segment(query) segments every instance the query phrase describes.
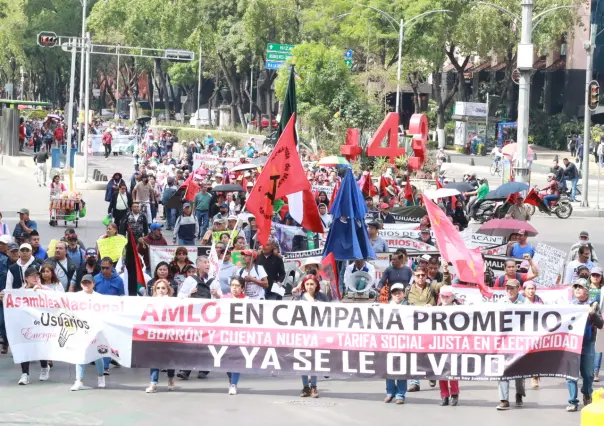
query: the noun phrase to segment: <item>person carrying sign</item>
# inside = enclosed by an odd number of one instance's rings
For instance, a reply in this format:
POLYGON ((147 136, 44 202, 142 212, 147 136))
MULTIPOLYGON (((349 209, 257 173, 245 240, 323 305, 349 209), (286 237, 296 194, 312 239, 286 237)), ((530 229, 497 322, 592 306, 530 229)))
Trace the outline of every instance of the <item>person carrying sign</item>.
POLYGON ((508 281, 513 280, 517 280, 521 285, 525 282, 533 279, 539 276, 539 268, 528 253, 523 256, 529 263, 531 272, 523 273, 518 272, 516 262, 514 259, 507 259, 505 262, 505 274, 498 277, 495 281, 494 288, 502 288, 506 287, 508 281))

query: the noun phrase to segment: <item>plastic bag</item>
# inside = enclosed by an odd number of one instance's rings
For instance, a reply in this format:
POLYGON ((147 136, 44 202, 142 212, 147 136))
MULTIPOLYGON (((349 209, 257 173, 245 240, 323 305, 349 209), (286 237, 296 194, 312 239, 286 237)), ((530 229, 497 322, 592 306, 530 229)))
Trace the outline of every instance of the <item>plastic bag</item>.
POLYGON ((108 226, 112 221, 112 219, 111 215, 107 215, 102 221, 102 222, 104 226, 108 226))
POLYGON ((80 218, 84 218, 86 216, 87 208, 86 210, 86 205, 85 205, 80 209, 79 216, 80 218))

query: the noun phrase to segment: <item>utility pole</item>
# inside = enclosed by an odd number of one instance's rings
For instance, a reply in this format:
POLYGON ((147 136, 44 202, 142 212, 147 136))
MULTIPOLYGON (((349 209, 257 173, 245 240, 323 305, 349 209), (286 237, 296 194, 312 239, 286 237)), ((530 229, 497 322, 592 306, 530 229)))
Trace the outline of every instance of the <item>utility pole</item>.
MULTIPOLYGON (((86 118, 82 116, 82 109, 84 102, 84 84, 85 76, 84 78, 85 66, 85 59, 87 52, 84 47, 81 52, 80 59, 80 72, 79 91, 78 114, 78 145, 82 139, 82 117, 86 122, 86 118)), ((86 20, 87 0, 82 0, 82 40, 86 40, 86 20)))
POLYGON ((249 133, 251 126, 252 117, 253 109, 253 79, 254 74, 253 61, 252 62, 250 74, 250 103, 249 118, 249 122, 245 124, 247 124, 247 132, 249 133))
POLYGON ((119 120, 120 117, 119 112, 119 100, 120 92, 119 88, 120 72, 120 59, 119 46, 118 44, 117 53, 117 63, 116 84, 116 111, 114 117, 114 119, 119 120))
POLYGON ((74 104, 75 77, 77 45, 77 42, 74 38, 71 54, 70 86, 69 97, 69 105, 67 114, 68 120, 68 126, 66 134, 66 143, 67 143, 65 168, 68 170, 69 178, 69 187, 70 191, 73 191, 73 172, 71 166, 71 153, 73 141, 72 138, 73 118, 74 104))
POLYGON ((590 40, 584 42, 584 47, 586 51, 586 73, 585 94, 584 117, 583 159, 582 170, 583 181, 582 190, 582 196, 581 207, 589 207, 588 195, 589 185, 590 140, 591 117, 590 100, 590 89, 592 80, 593 66, 593 55, 597 25, 591 23, 590 32, 590 40))
POLYGON ((199 127, 200 115, 200 111, 201 89, 201 74, 202 66, 201 68, 202 50, 201 40, 200 38, 199 46, 199 50, 198 73, 198 83, 197 100, 196 119, 195 124, 195 128, 198 129, 199 127))
POLYGON ((90 46, 91 44, 90 33, 85 33, 84 47, 86 59, 85 64, 85 96, 84 103, 85 107, 84 116, 85 114, 84 121, 85 125, 84 130, 84 142, 83 140, 84 147, 83 151, 84 159, 84 182, 88 183, 88 166, 89 146, 88 142, 89 136, 89 108, 90 64, 90 46))
POLYGON ((534 53, 532 39, 533 0, 522 0, 522 22, 521 39, 518 47, 517 64, 520 75, 519 82, 519 99, 518 103, 517 152, 517 164, 515 164, 515 175, 516 181, 526 183, 528 172, 527 162, 528 148, 529 119, 530 101, 530 82, 533 66, 533 57, 534 53))
MULTIPOLYGON (((396 103, 395 112, 399 115, 400 91, 400 87, 402 55, 403 40, 404 30, 404 20, 400 18, 399 35, 398 55, 397 72, 397 80, 396 99, 396 103)), ((400 123, 400 115, 399 118, 399 122, 397 125, 400 123)))
POLYGON ((19 99, 22 100, 24 100, 24 70, 22 66, 20 68, 20 81, 21 85, 20 90, 20 95, 19 99))

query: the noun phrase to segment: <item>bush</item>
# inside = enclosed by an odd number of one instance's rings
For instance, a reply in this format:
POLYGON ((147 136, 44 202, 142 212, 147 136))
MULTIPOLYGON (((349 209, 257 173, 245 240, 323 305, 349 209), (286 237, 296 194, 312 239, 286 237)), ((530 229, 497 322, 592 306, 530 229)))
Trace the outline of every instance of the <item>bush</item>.
POLYGON ((24 115, 28 118, 26 119, 39 120, 43 120, 47 116, 49 112, 45 110, 30 110, 24 113, 24 115))
POLYGON ((582 125, 576 117, 571 117, 567 116, 563 113, 549 116, 541 110, 533 110, 531 113, 531 118, 529 126, 529 131, 535 144, 546 147, 559 150, 566 150, 567 136, 573 134, 582 134, 582 125))

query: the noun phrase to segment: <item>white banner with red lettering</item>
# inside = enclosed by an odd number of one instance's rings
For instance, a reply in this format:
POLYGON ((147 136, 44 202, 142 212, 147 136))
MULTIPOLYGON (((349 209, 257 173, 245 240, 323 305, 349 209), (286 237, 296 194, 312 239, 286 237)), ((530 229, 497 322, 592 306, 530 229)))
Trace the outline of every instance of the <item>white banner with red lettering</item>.
MULTIPOLYGON (((506 297, 506 289, 492 288, 493 295, 490 299, 482 295, 480 291, 477 287, 473 287, 462 285, 454 285, 453 288, 456 298, 461 301, 464 305, 474 305, 484 303, 496 303, 506 297)), ((537 288, 536 295, 542 300, 544 304, 568 304, 573 297, 572 286, 561 286, 559 287, 537 288)))
POLYGON ((7 332, 15 362, 49 359, 84 365, 101 357, 111 357, 126 367, 147 368, 173 368, 262 373, 313 374, 362 377, 392 377, 426 379, 498 380, 504 378, 543 376, 577 378, 579 370, 583 336, 589 307, 577 305, 512 305, 502 304, 447 307, 293 302, 289 301, 261 301, 242 299, 182 299, 171 297, 122 297, 26 290, 5 291, 3 301, 7 332))

